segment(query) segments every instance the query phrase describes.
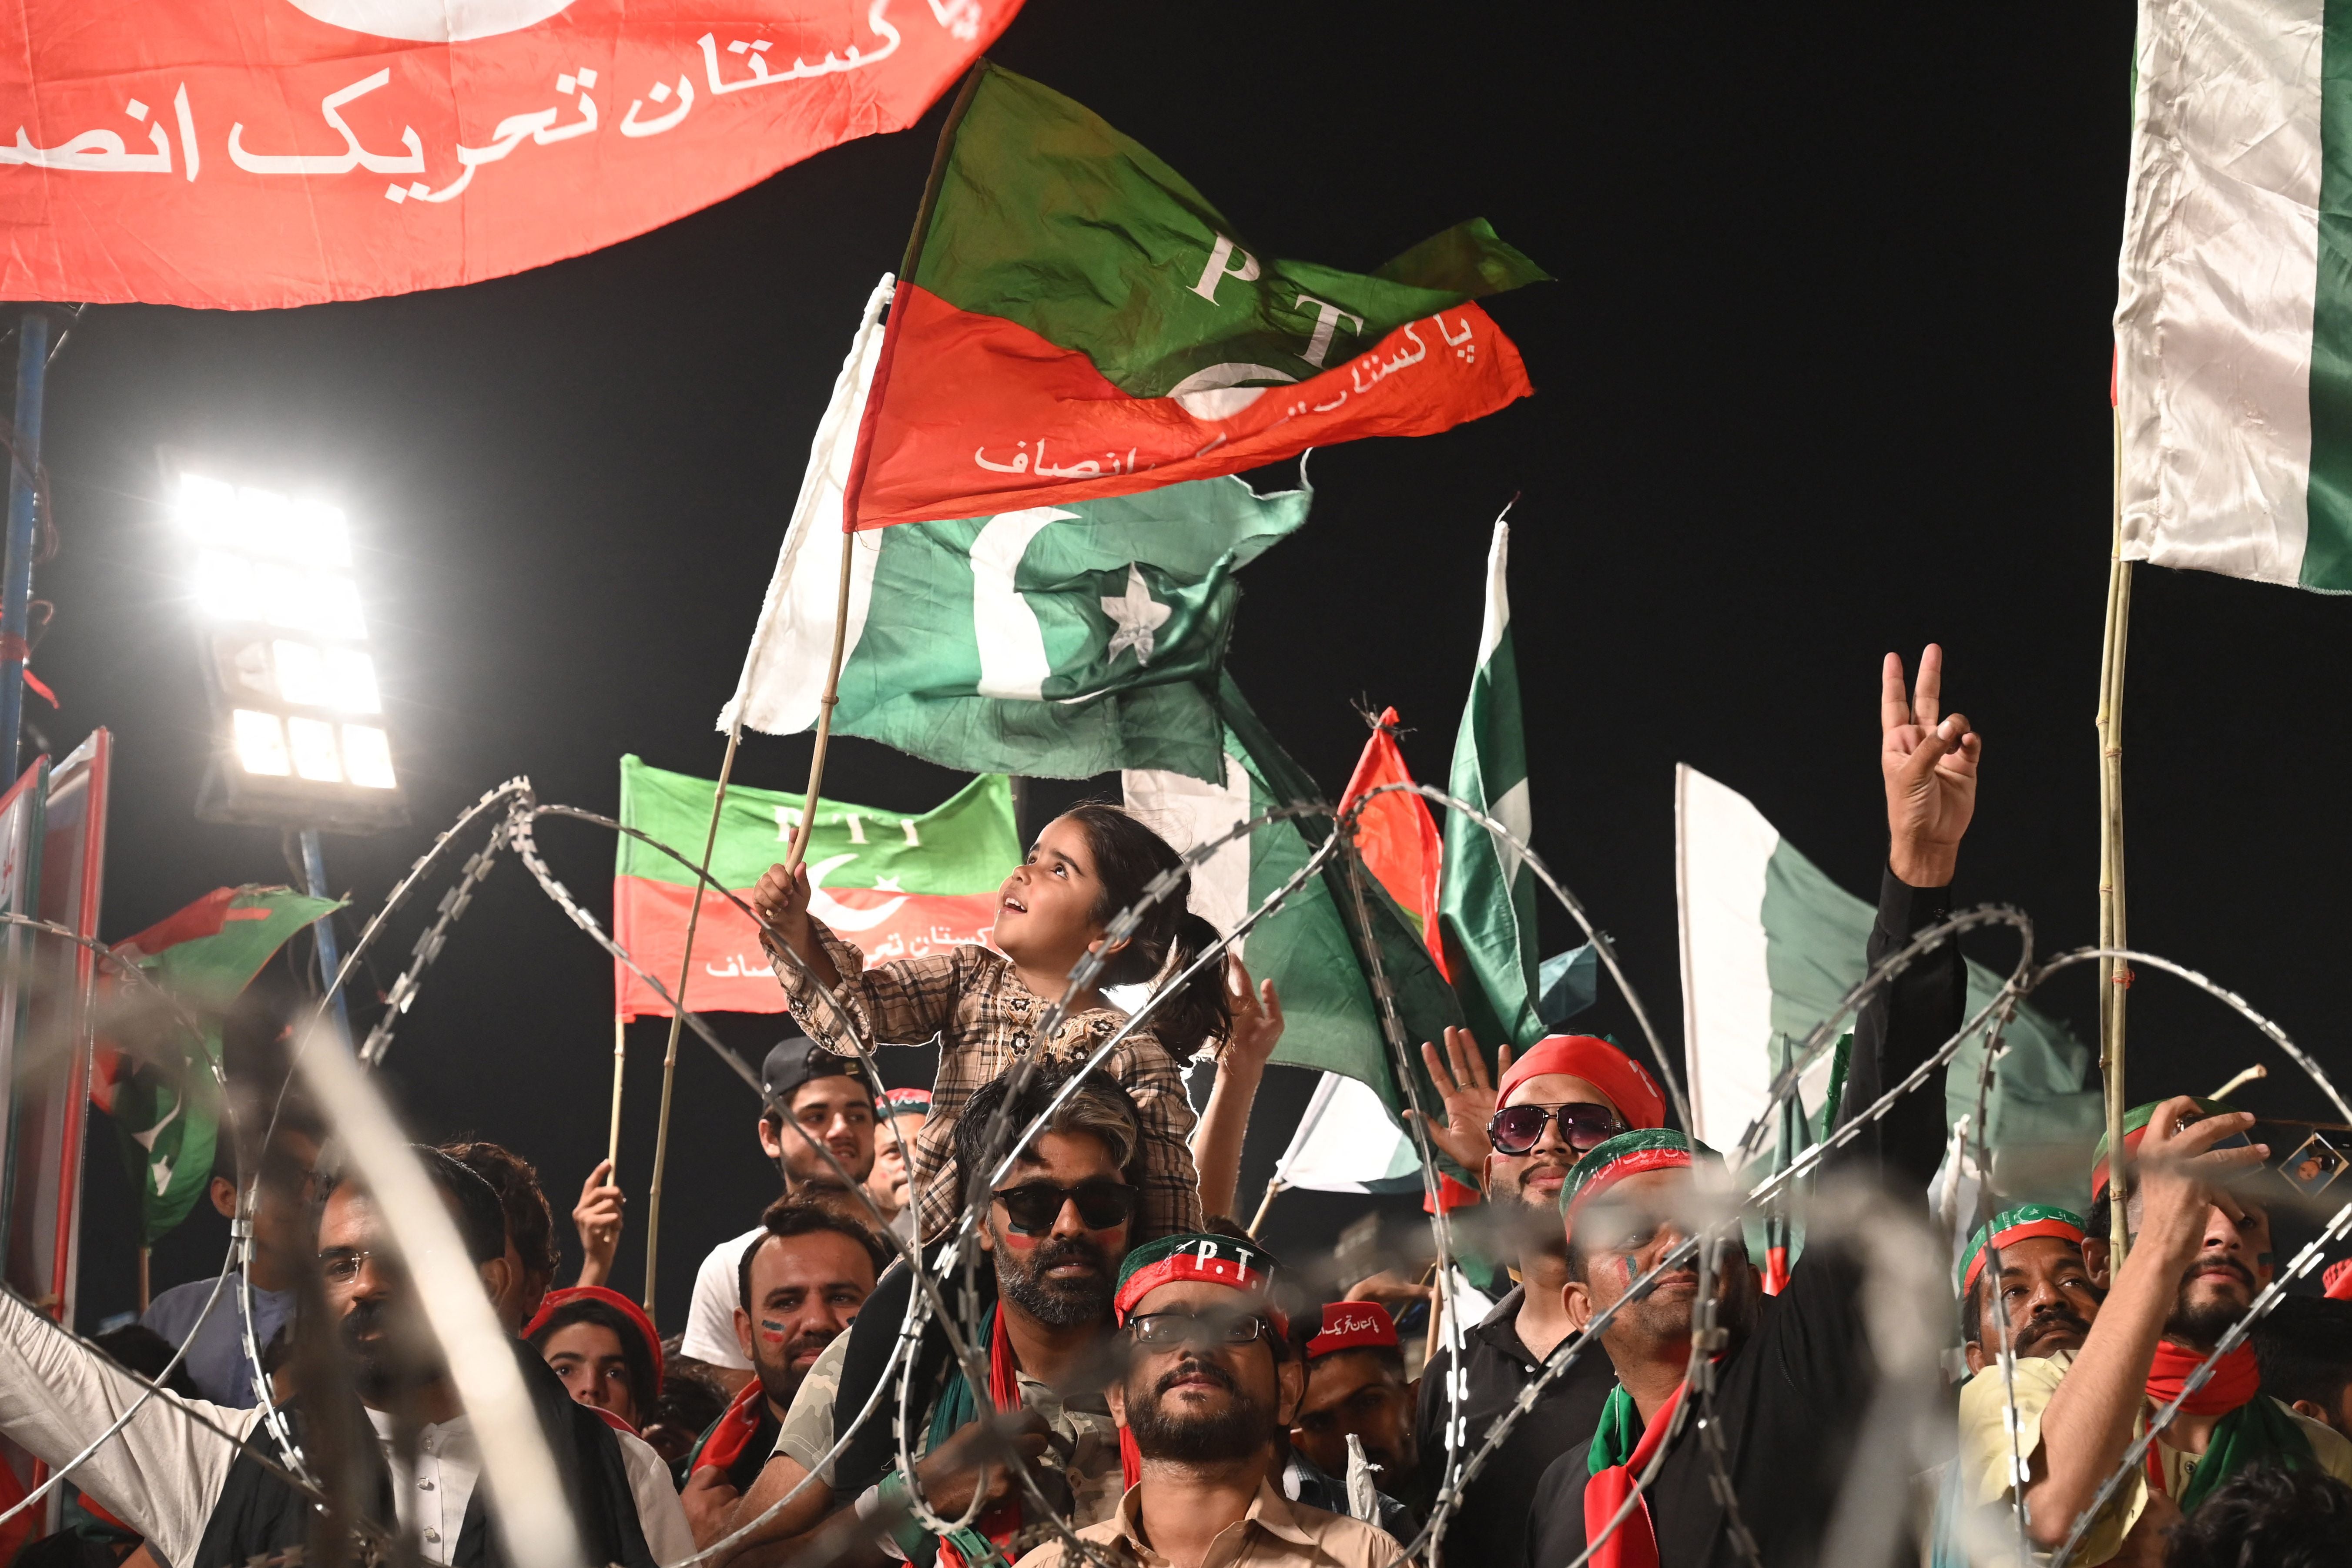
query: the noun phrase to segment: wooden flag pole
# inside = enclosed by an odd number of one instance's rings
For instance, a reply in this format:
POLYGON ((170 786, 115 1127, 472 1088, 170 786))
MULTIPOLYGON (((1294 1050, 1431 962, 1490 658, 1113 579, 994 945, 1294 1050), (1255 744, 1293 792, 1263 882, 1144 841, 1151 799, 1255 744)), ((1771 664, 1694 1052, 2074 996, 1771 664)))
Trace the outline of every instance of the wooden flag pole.
MULTIPOLYGON (((2114 524, 2097 717, 2100 764, 2099 942, 2104 949, 2127 946, 2122 790, 2122 710, 2130 605, 2131 563, 2122 553, 2121 428, 2119 409, 2116 415, 2114 524)), ((2126 1108, 2126 1001, 2132 976, 2128 964, 2111 957, 2100 960, 2100 1053, 2110 1174, 2107 1192, 2111 1207, 2111 1269, 2121 1268, 2129 1245, 2123 1123, 2126 1108)))

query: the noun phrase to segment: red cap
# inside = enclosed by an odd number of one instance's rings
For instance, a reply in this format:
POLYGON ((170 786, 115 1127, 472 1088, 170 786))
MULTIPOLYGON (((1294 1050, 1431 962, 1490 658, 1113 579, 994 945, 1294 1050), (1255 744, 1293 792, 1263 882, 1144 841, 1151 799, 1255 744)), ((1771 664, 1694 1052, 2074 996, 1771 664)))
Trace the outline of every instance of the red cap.
POLYGON ((1393 1321, 1386 1310, 1370 1302, 1336 1301, 1324 1306, 1321 1330, 1311 1338, 1306 1350, 1309 1360, 1347 1350, 1401 1347, 1393 1321))
POLYGON ((619 1292, 599 1286, 565 1288, 551 1291, 529 1324, 524 1328, 522 1338, 529 1339, 540 1331, 560 1307, 575 1300, 592 1300, 614 1309, 637 1330, 649 1353, 654 1377, 655 1392, 658 1396, 666 1371, 661 1338, 650 1318, 636 1302, 619 1292))
POLYGON ((1514 1089, 1527 1079, 1543 1074, 1566 1074, 1585 1079, 1606 1094, 1628 1126, 1636 1129, 1664 1127, 1666 1107, 1664 1094, 1647 1071, 1615 1046, 1593 1037, 1556 1035, 1540 1039, 1514 1058, 1497 1086, 1497 1105, 1507 1104, 1514 1089))

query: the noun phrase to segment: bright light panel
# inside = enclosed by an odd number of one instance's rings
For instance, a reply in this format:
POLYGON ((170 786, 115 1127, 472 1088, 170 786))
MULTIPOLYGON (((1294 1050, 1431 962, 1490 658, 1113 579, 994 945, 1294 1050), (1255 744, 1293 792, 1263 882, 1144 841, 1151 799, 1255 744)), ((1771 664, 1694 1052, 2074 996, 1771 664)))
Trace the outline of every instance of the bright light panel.
POLYGON ((382 710, 373 661, 369 654, 354 648, 335 647, 326 650, 326 678, 330 705, 344 712, 367 714, 379 713, 382 710))
POLYGON ((253 555, 274 556, 310 565, 348 569, 352 562, 346 517, 341 509, 316 500, 298 500, 260 487, 237 487, 199 475, 182 474, 178 509, 184 524, 201 543, 253 555))
POLYGON ((242 709, 233 711, 233 739, 238 763, 248 773, 278 777, 289 776, 292 770, 285 735, 279 718, 272 713, 242 709))
POLYGON ((367 636, 354 581, 348 576, 327 573, 310 574, 311 601, 317 607, 313 629, 325 635, 362 641, 367 636))
POLYGON ((341 783, 343 775, 338 754, 334 725, 323 720, 296 716, 287 719, 287 728, 290 735, 293 763, 296 773, 304 779, 331 783, 341 783))
POLYGON ((198 556, 195 575, 196 598, 203 612, 212 618, 233 621, 257 618, 257 600, 252 563, 241 556, 207 549, 198 556))
POLYGON ((396 782, 390 757, 386 733, 382 729, 368 725, 347 724, 342 727, 343 755, 351 783, 363 787, 388 790, 395 787, 396 782))
POLYGON ((278 696, 287 702, 302 706, 327 706, 330 701, 330 686, 326 663, 320 648, 310 644, 279 639, 271 645, 278 696))

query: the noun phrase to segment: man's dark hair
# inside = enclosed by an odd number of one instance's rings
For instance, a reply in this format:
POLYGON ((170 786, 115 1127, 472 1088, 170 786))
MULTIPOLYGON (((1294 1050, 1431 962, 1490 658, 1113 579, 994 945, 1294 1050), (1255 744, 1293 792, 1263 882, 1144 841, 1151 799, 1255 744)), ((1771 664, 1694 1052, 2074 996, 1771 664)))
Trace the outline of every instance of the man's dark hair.
POLYGON ((184 1397, 196 1400, 203 1397, 184 1361, 173 1367, 174 1347, 159 1333, 136 1322, 93 1336, 90 1342, 123 1367, 184 1397), (171 1369, 169 1378, 163 1375, 167 1367, 171 1369))
POLYGON ((2346 1387, 2352 1383, 2352 1301, 2294 1296, 2284 1298, 2250 1336, 2261 1370, 2262 1393, 2289 1405, 2306 1400, 2332 1413, 2338 1408, 2346 1387))
POLYGON ((751 1299, 751 1278, 753 1258, 769 1239, 791 1237, 820 1232, 835 1233, 856 1241, 871 1259, 877 1279, 888 1266, 892 1254, 867 1227, 823 1205, 802 1198, 788 1196, 771 1204, 761 1218, 764 1229, 741 1249, 738 1266, 739 1300, 746 1313, 757 1313, 751 1299))
POLYGON ((524 1268, 552 1281, 560 1267, 560 1256, 554 1236, 553 1215, 533 1165, 519 1153, 500 1144, 481 1139, 444 1143, 440 1150, 487 1181, 499 1199, 508 1237, 512 1240, 524 1268))
POLYGON ((2265 1462, 2242 1469, 2219 1487, 2194 1513, 2169 1532, 2168 1568, 2336 1568, 2352 1560, 2352 1488, 2315 1468, 2287 1469, 2265 1462))
POLYGON ((634 1412, 640 1425, 651 1415, 660 1392, 652 1358, 653 1349, 635 1322, 614 1306, 593 1298, 578 1298, 549 1310, 528 1338, 530 1345, 543 1352, 549 1338, 563 1328, 583 1322, 611 1330, 621 1349, 633 1397, 634 1412))
MULTIPOLYGON (((958 1163, 968 1184, 983 1183, 1028 1124, 1044 1112, 1073 1074, 1073 1068, 1039 1066, 1024 1072, 1019 1065, 981 1087, 967 1101, 954 1127, 953 1141, 958 1163)), ((1055 1112, 1043 1130, 1068 1136, 1087 1135, 1103 1143, 1131 1185, 1139 1183, 1142 1141, 1139 1112, 1126 1089, 1106 1072, 1086 1072, 1070 1096, 1055 1112)))
MULTIPOLYGON (((412 1148, 429 1181, 454 1205, 454 1218, 470 1261, 478 1264, 504 1257, 506 1239, 506 1215, 497 1192, 481 1175, 437 1148, 415 1144, 412 1148)), ((316 1203, 320 1210, 348 1178, 346 1172, 323 1173, 318 1186, 316 1203)))

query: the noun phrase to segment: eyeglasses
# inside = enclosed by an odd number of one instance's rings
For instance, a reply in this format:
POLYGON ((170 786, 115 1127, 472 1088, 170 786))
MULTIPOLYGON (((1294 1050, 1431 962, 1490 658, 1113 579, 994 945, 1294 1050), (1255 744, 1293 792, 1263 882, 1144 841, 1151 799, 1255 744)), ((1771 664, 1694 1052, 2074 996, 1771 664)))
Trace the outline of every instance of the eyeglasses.
POLYGON ((1490 1142, 1498 1152, 1514 1157, 1528 1154, 1541 1139, 1548 1121, 1556 1121, 1562 1140, 1580 1153, 1585 1152, 1628 1129, 1609 1106, 1591 1103, 1570 1103, 1554 1106, 1521 1104, 1497 1110, 1487 1127, 1490 1142))
POLYGON ((1081 1223, 1092 1231, 1110 1230, 1128 1224, 1138 1207, 1139 1194, 1134 1186, 1100 1176, 1066 1187, 1041 1180, 995 1191, 992 1195, 1006 1211, 1010 1231, 1033 1237, 1051 1232, 1066 1204, 1076 1204, 1081 1223))
POLYGON ((374 1255, 372 1250, 336 1248, 319 1253, 319 1262, 325 1279, 333 1284, 346 1284, 355 1280, 364 1266, 374 1255))
POLYGON ((1187 1344, 1214 1346, 1220 1344, 1236 1345, 1249 1343, 1272 1335, 1271 1324, 1260 1317, 1236 1314, 1199 1315, 1166 1310, 1129 1319, 1125 1329, 1136 1344, 1154 1348, 1166 1348, 1187 1344))

